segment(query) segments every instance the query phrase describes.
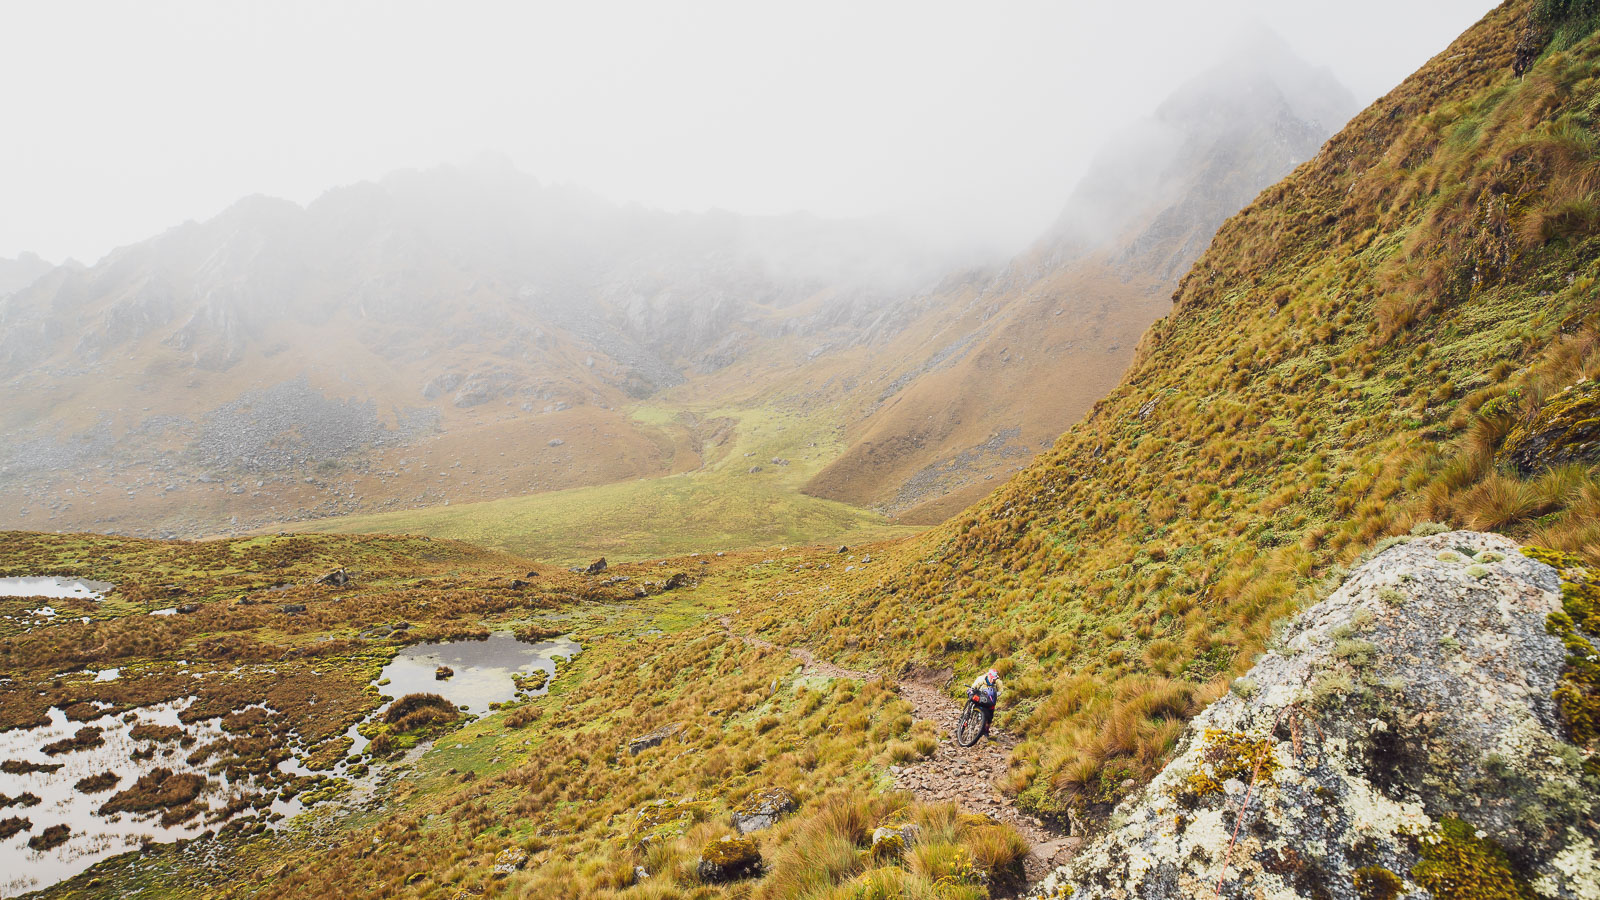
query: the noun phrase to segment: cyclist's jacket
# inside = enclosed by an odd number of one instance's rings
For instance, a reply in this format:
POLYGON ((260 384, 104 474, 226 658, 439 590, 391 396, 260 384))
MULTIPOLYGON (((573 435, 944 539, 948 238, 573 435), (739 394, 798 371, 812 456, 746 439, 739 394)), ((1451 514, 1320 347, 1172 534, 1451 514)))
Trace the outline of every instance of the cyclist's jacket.
POLYGON ((997 701, 999 690, 999 682, 990 683, 986 680, 986 673, 978 676, 969 688, 970 693, 976 695, 975 699, 987 705, 994 705, 997 701))

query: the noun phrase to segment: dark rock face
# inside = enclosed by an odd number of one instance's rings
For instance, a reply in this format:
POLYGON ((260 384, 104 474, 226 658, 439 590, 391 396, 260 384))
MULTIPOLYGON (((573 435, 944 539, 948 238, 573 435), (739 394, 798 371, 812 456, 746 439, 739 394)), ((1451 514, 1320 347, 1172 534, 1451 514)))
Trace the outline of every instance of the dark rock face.
POLYGON ((583 569, 583 573, 589 575, 596 575, 605 571, 607 567, 607 560, 603 557, 591 563, 587 568, 583 569))
POLYGON ((1187 728, 1174 759, 1150 785, 1118 806, 1109 831, 1034 889, 1037 897, 1071 896, 1076 900, 1187 898, 1220 895, 1359 900, 1378 887, 1400 885, 1394 896, 1529 896, 1571 898, 1600 896, 1596 791, 1582 751, 1570 743, 1553 696, 1567 653, 1546 622, 1561 606, 1561 584, 1555 570, 1522 554, 1513 542, 1495 535, 1455 532, 1410 541, 1383 552, 1357 570, 1336 593, 1299 615, 1277 646, 1187 728), (1469 874, 1474 883, 1500 886, 1487 893, 1451 893, 1469 874))
POLYGON ((734 828, 742 835, 770 828, 781 818, 797 809, 797 803, 792 793, 782 788, 775 787, 759 791, 748 798, 733 812, 732 821, 734 828))
POLYGON ((281 607, 281 611, 288 614, 304 613, 307 610, 305 604, 286 604, 281 607))
POLYGON ((1501 461, 1509 464, 1525 475, 1565 463, 1590 462, 1600 458, 1600 382, 1585 381, 1571 386, 1546 402, 1530 420, 1518 424, 1507 436, 1500 452, 1501 461))

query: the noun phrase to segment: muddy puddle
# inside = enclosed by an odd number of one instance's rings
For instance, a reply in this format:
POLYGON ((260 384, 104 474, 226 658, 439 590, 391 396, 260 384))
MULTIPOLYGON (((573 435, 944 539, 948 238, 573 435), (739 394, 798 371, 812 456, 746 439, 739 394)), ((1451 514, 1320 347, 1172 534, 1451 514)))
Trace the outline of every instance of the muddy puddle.
MULTIPOLYGON (((556 657, 571 658, 581 651, 580 645, 566 637, 535 643, 520 641, 508 632, 499 632, 482 641, 459 641, 415 645, 404 649, 383 669, 378 682, 383 694, 396 698, 413 693, 437 693, 473 715, 483 715, 490 710, 491 704, 511 702, 520 695, 515 677, 541 671, 553 677, 556 657), (453 675, 441 680, 436 676, 441 665, 453 671, 453 675)), ((545 688, 522 691, 522 696, 537 696, 545 693, 545 688)))
MULTIPOLYGON (((145 841, 164 842, 191 837, 218 826, 217 813, 237 798, 254 792, 251 784, 231 784, 227 777, 187 763, 188 748, 223 738, 220 718, 181 724, 178 715, 190 700, 141 707, 121 716, 103 716, 86 723, 69 721, 59 708, 49 710, 49 725, 0 732, 0 759, 9 771, 0 771, 0 791, 7 806, 0 810, 0 824, 17 817, 28 821, 29 827, 0 842, 0 896, 14 896, 62 881, 101 860, 138 847, 145 841), (175 775, 201 776, 205 782, 194 802, 201 812, 184 822, 162 825, 160 808, 148 813, 100 811, 102 807, 141 777, 163 767, 175 775), (51 743, 70 741, 85 728, 98 729, 98 745, 44 752, 51 743), (64 843, 48 849, 31 849, 28 842, 42 838, 47 829, 62 825, 71 829, 64 843), (89 785, 92 793, 80 789, 80 782, 97 777, 104 783, 113 781, 106 774, 116 777, 109 787, 89 785), (52 771, 37 768, 60 766, 52 771)), ((292 815, 297 809, 293 802, 274 802, 272 811, 292 815)))
POLYGON ((11 597, 40 597, 56 599, 89 599, 100 600, 115 586, 111 583, 88 580, 48 576, 44 577, 10 577, 0 578, 0 596, 11 597))

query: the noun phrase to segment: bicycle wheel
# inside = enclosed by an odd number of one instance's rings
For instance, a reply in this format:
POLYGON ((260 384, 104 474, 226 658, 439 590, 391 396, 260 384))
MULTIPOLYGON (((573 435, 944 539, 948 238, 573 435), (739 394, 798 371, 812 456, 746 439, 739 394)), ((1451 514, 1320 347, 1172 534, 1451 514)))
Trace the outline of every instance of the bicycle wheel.
POLYGON ((982 710, 969 699, 966 704, 959 722, 956 737, 958 744, 963 747, 970 747, 977 743, 982 735, 983 727, 983 719, 982 710))

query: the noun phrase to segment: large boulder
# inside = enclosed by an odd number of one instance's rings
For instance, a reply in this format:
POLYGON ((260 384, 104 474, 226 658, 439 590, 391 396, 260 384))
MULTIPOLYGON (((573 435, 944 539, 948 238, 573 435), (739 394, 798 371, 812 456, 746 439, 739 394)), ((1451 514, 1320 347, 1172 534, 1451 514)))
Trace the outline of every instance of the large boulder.
POLYGON ((1557 465, 1574 462, 1592 462, 1600 458, 1600 381, 1586 380, 1573 385, 1546 401, 1532 417, 1518 424, 1508 433, 1499 453, 1500 460, 1526 475, 1557 465))
POLYGON ((1336 593, 1297 616, 1284 636, 1229 693, 1196 718, 1180 741, 1175 758, 1148 787, 1118 805, 1109 831, 1035 888, 1035 897, 1110 898, 1268 897, 1361 900, 1368 898, 1600 897, 1595 776, 1586 772, 1586 755, 1569 742, 1554 698, 1565 659, 1564 645, 1546 627, 1562 601, 1559 574, 1500 536, 1455 531, 1393 546, 1362 566, 1336 593))

